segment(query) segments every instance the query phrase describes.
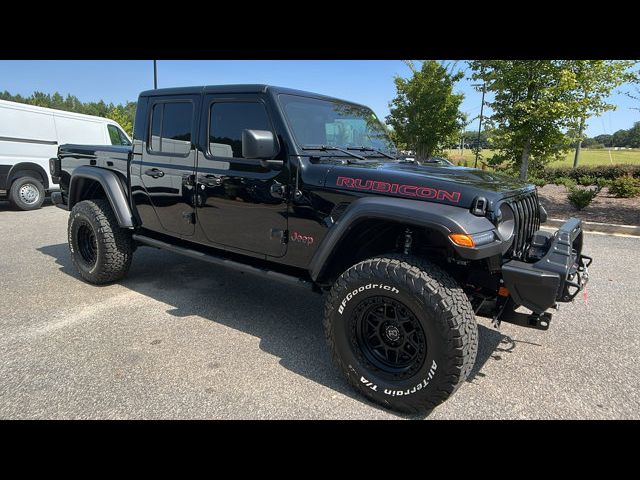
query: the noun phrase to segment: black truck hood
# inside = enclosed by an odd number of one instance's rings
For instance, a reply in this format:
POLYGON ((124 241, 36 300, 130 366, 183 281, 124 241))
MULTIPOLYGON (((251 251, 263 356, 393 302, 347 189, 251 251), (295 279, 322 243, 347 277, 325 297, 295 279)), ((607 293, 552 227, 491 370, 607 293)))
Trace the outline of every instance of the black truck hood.
POLYGON ((504 174, 469 168, 440 165, 421 165, 413 163, 383 162, 366 162, 368 163, 333 166, 327 173, 324 184, 326 188, 334 188, 373 194, 379 194, 454 205, 469 208, 476 196, 483 196, 488 200, 490 211, 495 202, 503 198, 536 188, 504 174))

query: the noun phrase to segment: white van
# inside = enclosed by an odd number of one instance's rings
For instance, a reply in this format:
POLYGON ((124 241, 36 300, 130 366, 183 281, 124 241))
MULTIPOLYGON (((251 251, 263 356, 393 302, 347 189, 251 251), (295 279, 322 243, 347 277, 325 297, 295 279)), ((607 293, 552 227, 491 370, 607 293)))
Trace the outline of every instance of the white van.
POLYGON ((106 118, 69 112, 7 101, 0 100, 0 198, 7 197, 14 207, 24 210, 31 210, 39 208, 44 200, 46 192, 57 189, 58 185, 53 183, 49 170, 49 159, 56 156, 58 145, 68 143, 72 144, 131 145, 131 140, 118 123, 106 118))

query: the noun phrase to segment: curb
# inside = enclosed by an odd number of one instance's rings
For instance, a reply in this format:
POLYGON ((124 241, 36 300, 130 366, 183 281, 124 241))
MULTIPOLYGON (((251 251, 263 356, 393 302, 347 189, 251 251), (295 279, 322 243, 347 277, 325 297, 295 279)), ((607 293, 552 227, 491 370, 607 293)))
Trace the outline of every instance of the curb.
MULTIPOLYGON (((582 223, 584 231, 615 234, 621 234, 635 236, 640 236, 640 226, 630 225, 622 225, 583 221, 582 223)), ((550 218, 542 225, 546 227, 559 227, 568 220, 561 219, 552 219, 550 218)))

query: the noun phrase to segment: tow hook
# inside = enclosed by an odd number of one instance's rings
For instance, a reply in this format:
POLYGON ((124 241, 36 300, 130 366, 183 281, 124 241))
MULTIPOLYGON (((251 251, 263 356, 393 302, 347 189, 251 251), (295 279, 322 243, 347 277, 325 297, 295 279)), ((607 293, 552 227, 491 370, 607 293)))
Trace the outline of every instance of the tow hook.
POLYGON ((498 329, 502 321, 503 322, 510 323, 518 326, 541 330, 548 330, 552 318, 552 314, 547 312, 537 313, 523 313, 515 311, 517 307, 510 296, 500 308, 498 312, 493 318, 493 326, 498 329))

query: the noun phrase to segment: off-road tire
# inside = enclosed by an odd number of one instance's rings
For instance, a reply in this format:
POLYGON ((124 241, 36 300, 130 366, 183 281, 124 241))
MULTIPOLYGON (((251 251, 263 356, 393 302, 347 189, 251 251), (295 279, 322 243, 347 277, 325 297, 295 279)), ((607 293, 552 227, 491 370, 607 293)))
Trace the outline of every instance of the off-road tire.
POLYGON ((119 227, 117 220, 108 201, 104 199, 83 200, 75 204, 70 214, 68 224, 68 241, 72 260, 82 278, 91 284, 103 284, 118 281, 126 275, 130 266, 134 249, 130 231, 119 227))
MULTIPOLYGON (((334 362, 354 388, 373 401, 391 409, 407 413, 427 413, 451 396, 469 375, 474 364, 478 346, 478 331, 472 306, 462 288, 447 272, 422 258, 392 254, 365 260, 351 267, 338 278, 327 297, 324 316, 325 334, 334 362), (377 301, 408 307, 397 311, 413 313, 423 330, 423 349, 416 350, 425 358, 419 367, 419 361, 399 379, 396 373, 391 374, 378 368, 368 360, 356 337, 354 325, 363 307, 377 301)), ((386 313, 387 306, 383 306, 381 311, 386 313)))
POLYGON ((29 176, 22 176, 13 181, 8 196, 10 204, 13 208, 25 211, 40 209, 45 199, 45 190, 41 181, 29 176))

